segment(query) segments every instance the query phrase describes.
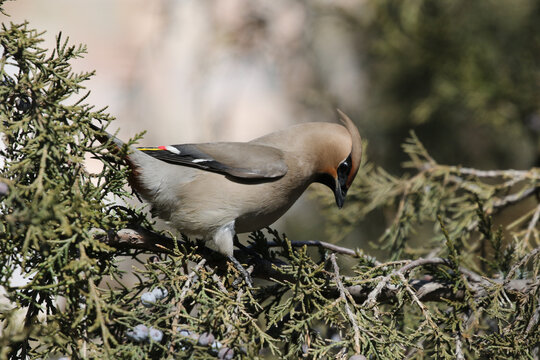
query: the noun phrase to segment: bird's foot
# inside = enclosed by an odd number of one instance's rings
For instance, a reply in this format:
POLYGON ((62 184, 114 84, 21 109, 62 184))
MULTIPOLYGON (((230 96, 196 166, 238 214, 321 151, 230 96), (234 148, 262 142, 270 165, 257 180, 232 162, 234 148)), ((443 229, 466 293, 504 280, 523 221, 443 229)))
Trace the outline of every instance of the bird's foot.
MULTIPOLYGON (((239 271, 242 276, 243 280, 246 282, 247 286, 251 288, 253 285, 251 277, 249 273, 232 254, 227 257, 238 271, 239 271)), ((233 282, 233 286, 239 285, 238 284, 240 279, 242 278, 239 278, 233 282)))

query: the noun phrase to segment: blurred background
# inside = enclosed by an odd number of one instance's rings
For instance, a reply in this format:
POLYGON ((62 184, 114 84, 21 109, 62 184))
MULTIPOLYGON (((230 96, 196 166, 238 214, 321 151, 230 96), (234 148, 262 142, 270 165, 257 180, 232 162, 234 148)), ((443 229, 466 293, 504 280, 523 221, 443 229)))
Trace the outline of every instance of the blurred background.
MULTIPOLYGON (((108 111, 118 119, 112 126, 124 140, 146 129, 142 146, 223 140, 244 141, 297 122, 316 121, 336 121, 335 107, 341 108, 356 122, 364 139, 369 143, 367 153, 369 159, 396 175, 401 173, 400 164, 405 159, 400 146, 413 128, 430 153, 441 163, 488 169, 505 168, 525 169, 540 164, 540 0, 471 1, 467 0, 318 0, 302 1, 280 0, 265 1, 255 0, 26 0, 5 3, 5 7, 13 22, 28 20, 33 28, 46 31, 43 47, 52 48, 58 31, 70 37, 70 42, 88 44, 88 55, 74 64, 75 71, 96 70, 96 76, 86 84, 91 93, 87 101, 98 108, 108 106, 108 111)), ((324 239, 324 217, 311 197, 305 196, 276 226, 293 240, 324 239)), ((383 216, 376 216, 348 237, 344 244, 362 247, 361 238, 377 238, 385 225, 383 216)))

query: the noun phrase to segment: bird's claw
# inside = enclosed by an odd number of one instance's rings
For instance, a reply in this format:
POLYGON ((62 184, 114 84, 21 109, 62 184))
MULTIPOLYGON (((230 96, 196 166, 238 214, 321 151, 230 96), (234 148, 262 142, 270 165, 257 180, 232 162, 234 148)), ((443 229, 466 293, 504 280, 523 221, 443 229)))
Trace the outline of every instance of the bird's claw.
MULTIPOLYGON (((241 274, 243 279, 246 283, 249 288, 253 287, 253 285, 251 277, 249 273, 240 263, 234 256, 230 255, 228 256, 227 256, 229 260, 240 273, 241 274)), ((233 282, 233 286, 237 286, 240 281, 238 281, 242 278, 238 278, 233 282)))

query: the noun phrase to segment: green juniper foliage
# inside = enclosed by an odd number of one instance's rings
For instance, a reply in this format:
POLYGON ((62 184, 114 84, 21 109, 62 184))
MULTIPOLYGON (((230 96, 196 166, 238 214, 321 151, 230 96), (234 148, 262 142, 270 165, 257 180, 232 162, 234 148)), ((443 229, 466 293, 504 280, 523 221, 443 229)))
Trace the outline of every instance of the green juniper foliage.
MULTIPOLYGON (((75 101, 74 95, 83 89, 82 82, 91 77, 91 73, 73 74, 69 62, 85 53, 85 46, 72 47, 58 35, 55 50, 48 53, 38 47, 41 35, 24 24, 3 25, 0 40, 2 47, 0 101, 1 130, 5 147, 0 154, 5 162, 0 174, 0 180, 8 186, 8 195, 1 202, 0 245, 0 283, 7 292, 8 303, 2 312, 4 318, 1 346, 3 356, 42 357, 55 351, 78 352, 82 339, 100 337, 107 350, 113 339, 107 326, 109 308, 115 304, 108 303, 97 286, 105 276, 118 275, 113 248, 94 240, 90 230, 94 227, 114 228, 126 223, 126 216, 114 210, 113 204, 105 197, 124 196, 125 175, 118 161, 104 160, 104 169, 98 174, 89 174, 83 166, 85 154, 100 155, 106 148, 97 144, 88 125, 90 121, 106 123, 112 120, 107 114, 83 103, 85 96, 75 101), (26 286, 10 287, 10 280, 18 270, 29 280, 26 286), (40 339, 41 345, 31 339, 40 339), (15 309, 25 310, 16 314, 15 309)), ((89 352, 95 346, 88 345, 89 352)))
POLYGON ((334 224, 350 228, 369 213, 383 209, 392 216, 387 229, 374 244, 387 248, 391 260, 384 263, 357 251, 319 242, 295 242, 271 229, 255 232, 236 254, 258 280, 253 290, 235 282, 238 276, 234 268, 216 254, 187 238, 171 239, 156 231, 141 211, 116 205, 115 199, 127 200, 133 196, 126 188, 127 170, 120 157, 126 149, 110 152, 110 144, 100 144, 90 122, 105 127, 113 120, 109 115, 86 104, 83 83, 92 73, 73 74, 69 62, 85 53, 85 48, 71 45, 59 35, 54 50, 39 49, 40 34, 26 24, 3 24, 0 35, 0 131, 4 145, 0 153, 4 163, 0 173, 0 285, 3 291, 0 303, 0 359, 45 359, 66 356, 72 359, 217 358, 348 358, 356 354, 372 359, 538 358, 540 309, 539 304, 540 243, 538 229, 540 207, 536 198, 540 171, 485 171, 437 164, 413 133, 404 146, 407 174, 398 178, 366 161, 350 194, 348 212, 328 212, 334 224), (127 256, 135 260, 136 284, 126 283, 117 263, 127 256), (83 165, 88 154, 102 161, 103 170, 91 174, 83 165), (506 208, 513 218, 503 224, 495 215, 506 208), (19 272, 27 280, 23 284, 12 282, 19 272), (150 237, 154 246, 143 240, 150 237))

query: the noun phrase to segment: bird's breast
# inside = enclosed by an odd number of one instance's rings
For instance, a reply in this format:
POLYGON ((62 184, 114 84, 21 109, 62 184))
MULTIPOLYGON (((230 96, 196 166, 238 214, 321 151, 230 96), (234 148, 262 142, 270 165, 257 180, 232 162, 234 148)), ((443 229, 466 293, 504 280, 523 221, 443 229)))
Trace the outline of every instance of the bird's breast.
POLYGON ((305 190, 308 184, 299 184, 295 187, 281 187, 280 184, 267 184, 266 189, 253 197, 249 204, 245 204, 235 220, 235 229, 237 233, 242 233, 255 231, 261 229, 270 225, 280 218, 296 201, 305 190))

